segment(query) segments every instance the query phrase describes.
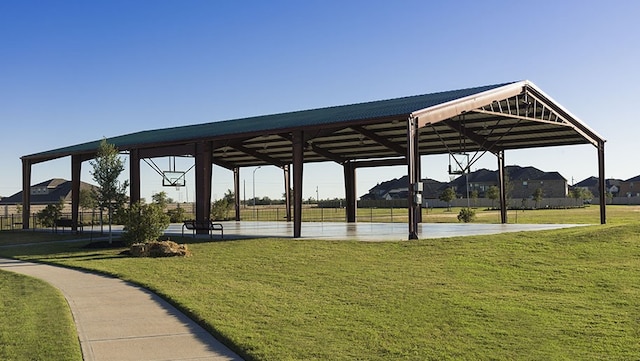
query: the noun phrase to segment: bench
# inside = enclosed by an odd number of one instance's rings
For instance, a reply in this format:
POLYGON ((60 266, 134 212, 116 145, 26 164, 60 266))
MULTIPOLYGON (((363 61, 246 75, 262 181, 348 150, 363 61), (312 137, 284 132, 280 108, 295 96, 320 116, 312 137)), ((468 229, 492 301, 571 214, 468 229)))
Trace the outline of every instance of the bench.
POLYGON ((204 230, 208 231, 211 239, 212 237, 212 231, 219 231, 222 239, 224 238, 223 231, 223 225, 219 223, 215 223, 209 220, 204 222, 200 221, 191 220, 183 221, 182 232, 182 236, 184 239, 184 232, 185 228, 189 230, 192 230, 194 239, 197 230, 204 230))
MULTIPOLYGON (((72 229, 73 229, 73 220, 71 219, 66 218, 63 218, 55 220, 54 225, 54 229, 57 234, 57 228, 60 227, 62 228, 62 232, 64 233, 64 228, 66 227, 72 229)), ((79 230, 82 230, 83 227, 82 224, 79 224, 78 227, 79 230)))

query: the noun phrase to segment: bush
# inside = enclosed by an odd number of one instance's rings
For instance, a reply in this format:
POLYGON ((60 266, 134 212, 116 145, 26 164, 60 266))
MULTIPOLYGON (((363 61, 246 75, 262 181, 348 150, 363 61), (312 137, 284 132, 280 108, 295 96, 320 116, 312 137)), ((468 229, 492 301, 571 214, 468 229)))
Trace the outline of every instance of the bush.
POLYGON ((51 204, 47 205, 44 209, 37 213, 37 218, 42 225, 46 227, 54 227, 56 222, 61 216, 61 212, 63 207, 62 202, 58 204, 51 204))
POLYGON ((228 214, 232 207, 232 204, 228 202, 227 198, 223 198, 216 201, 212 204, 211 211, 211 220, 229 220, 228 214))
POLYGON ((142 204, 139 201, 126 210, 127 216, 124 225, 122 239, 129 245, 136 243, 146 243, 155 240, 163 234, 165 230, 169 225, 169 216, 163 212, 162 208, 155 204, 142 204))
POLYGON ((171 223, 179 223, 184 221, 186 217, 186 211, 178 205, 177 208, 173 209, 167 211, 167 216, 168 214, 171 223))
POLYGON ((473 221, 475 217, 475 211, 470 208, 464 208, 460 210, 460 212, 457 217, 459 221, 464 221, 462 222, 468 223, 473 221))

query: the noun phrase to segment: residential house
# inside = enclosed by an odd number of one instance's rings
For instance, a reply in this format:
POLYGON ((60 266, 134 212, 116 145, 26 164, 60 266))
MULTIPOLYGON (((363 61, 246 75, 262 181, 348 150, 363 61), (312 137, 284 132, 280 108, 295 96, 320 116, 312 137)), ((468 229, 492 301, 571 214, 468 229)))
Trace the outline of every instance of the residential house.
MULTIPOLYGON (((30 187, 30 202, 34 205, 39 205, 56 204, 61 201, 70 205, 71 201, 72 182, 68 180, 58 178, 54 178, 37 184, 30 187)), ((16 205, 22 203, 22 190, 19 193, 0 199, 0 205, 16 205)), ((81 181, 80 190, 96 188, 92 185, 81 181)))
MULTIPOLYGON (((571 188, 578 187, 590 191, 595 197, 599 197, 599 178, 592 176, 574 184, 571 188)), ((616 197, 620 195, 624 196, 620 191, 620 187, 623 181, 618 179, 606 179, 605 184, 605 191, 611 193, 612 197, 616 197)))
POLYGON ((640 197, 640 175, 633 177, 628 179, 620 183, 620 187, 618 195, 621 197, 640 197))
MULTIPOLYGON (((567 196, 568 189, 567 180, 557 172, 545 172, 531 166, 523 167, 514 165, 505 167, 505 173, 509 197, 513 199, 530 199, 539 187, 541 189, 545 198, 562 198, 567 196)), ((485 169, 481 169, 465 175, 462 175, 450 182, 450 186, 454 188, 459 197, 467 197, 467 188, 470 195, 474 191, 478 191, 478 198, 486 198, 486 191, 493 186, 498 186, 498 171, 493 171, 485 169)))
MULTIPOLYGON (((407 199, 408 193, 408 185, 409 183, 408 176, 403 176, 403 177, 383 182, 378 184, 370 189, 368 193, 360 197, 361 200, 384 200, 407 199)), ((422 179, 423 187, 423 198, 437 198, 443 187, 447 184, 431 179, 422 179)))

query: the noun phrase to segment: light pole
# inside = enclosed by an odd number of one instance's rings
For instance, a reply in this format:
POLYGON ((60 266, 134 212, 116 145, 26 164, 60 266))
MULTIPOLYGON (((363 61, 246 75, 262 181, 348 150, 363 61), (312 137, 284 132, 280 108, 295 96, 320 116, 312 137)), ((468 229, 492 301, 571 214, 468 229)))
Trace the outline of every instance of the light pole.
POLYGON ((261 168, 261 166, 259 166, 253 170, 253 206, 255 214, 255 218, 257 221, 257 215, 255 190, 255 174, 257 170, 261 168))

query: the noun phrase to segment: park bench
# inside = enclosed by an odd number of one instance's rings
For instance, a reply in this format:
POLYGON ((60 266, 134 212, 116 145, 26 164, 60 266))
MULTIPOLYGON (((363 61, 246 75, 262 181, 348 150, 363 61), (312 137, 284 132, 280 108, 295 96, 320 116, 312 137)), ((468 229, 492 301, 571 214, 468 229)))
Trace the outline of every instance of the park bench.
POLYGON ((223 225, 219 223, 215 223, 209 220, 203 222, 203 221, 188 220, 183 222, 182 231, 182 236, 184 239, 184 232, 185 228, 188 230, 192 230, 194 238, 196 234, 196 231, 200 230, 204 230, 208 231, 211 239, 213 235, 213 231, 219 231, 222 239, 224 238, 223 231, 223 225))
MULTIPOLYGON (((58 227, 62 228, 62 232, 64 233, 64 228, 66 227, 72 229, 73 229, 73 220, 71 219, 66 218, 63 218, 55 220, 54 225, 54 230, 57 234, 57 231, 58 227)), ((82 224, 78 224, 78 230, 82 230, 83 227, 82 224)))

